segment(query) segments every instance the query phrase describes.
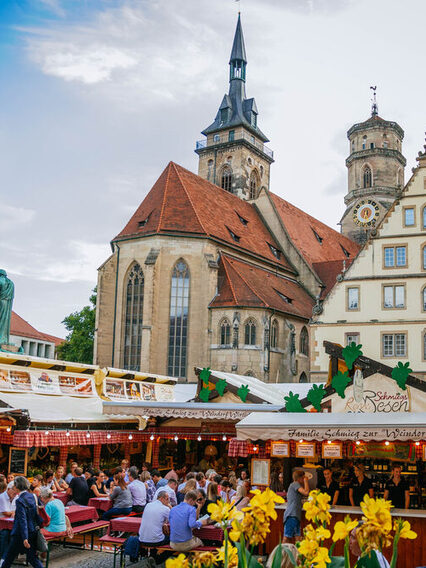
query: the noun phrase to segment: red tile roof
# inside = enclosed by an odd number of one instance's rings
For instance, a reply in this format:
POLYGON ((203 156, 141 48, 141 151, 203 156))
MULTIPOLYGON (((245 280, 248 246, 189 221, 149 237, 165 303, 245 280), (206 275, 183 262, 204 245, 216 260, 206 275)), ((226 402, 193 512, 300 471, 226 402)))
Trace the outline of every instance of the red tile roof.
POLYGON ((281 312, 309 319, 312 314, 312 308, 315 302, 307 292, 296 281, 281 277, 274 273, 223 254, 220 263, 220 285, 217 296, 211 302, 210 307, 248 307, 271 308, 281 312))
POLYGON ((19 316, 16 312, 12 311, 11 317, 11 321, 10 330, 11 335, 21 336, 26 338, 35 339, 41 341, 49 342, 53 342, 56 346, 64 342, 64 339, 59 338, 51 335, 40 332, 33 327, 25 320, 19 316))
POLYGON ((313 267, 316 273, 324 284, 325 288, 322 290, 321 297, 322 300, 326 296, 336 283, 336 279, 339 273, 341 273, 343 269, 343 263, 345 262, 345 267, 348 268, 352 261, 350 259, 346 259, 346 261, 340 260, 329 261, 317 263, 313 263, 313 267))
POLYGON ((290 271, 294 271, 282 253, 278 260, 271 250, 269 244, 279 249, 279 247, 257 213, 253 205, 228 192, 180 166, 170 162, 123 230, 113 240, 119 240, 131 237, 162 233, 171 233, 204 235, 259 256, 290 271), (238 239, 237 243, 232 234, 238 239))
POLYGON ((346 268, 350 265, 360 248, 356 243, 278 196, 270 192, 272 201, 284 225, 291 240, 310 266, 314 269, 314 264, 338 260, 346 260, 346 268), (344 250, 349 253, 349 257, 346 256, 344 250))

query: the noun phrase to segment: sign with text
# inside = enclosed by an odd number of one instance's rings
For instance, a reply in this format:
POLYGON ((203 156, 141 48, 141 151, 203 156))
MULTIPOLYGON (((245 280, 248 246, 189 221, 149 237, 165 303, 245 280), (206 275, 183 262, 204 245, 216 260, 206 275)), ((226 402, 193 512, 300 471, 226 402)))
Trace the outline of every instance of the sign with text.
POLYGON ((174 394, 173 385, 157 384, 147 382, 133 381, 106 377, 104 385, 104 392, 106 396, 112 400, 125 401, 174 401, 174 394))
POLYGON ((289 457, 290 453, 289 442, 271 442, 271 454, 270 452, 271 457, 281 457, 279 458, 289 457))
POLYGON ((338 442, 334 442, 330 443, 327 442, 322 444, 322 457, 324 458, 335 459, 342 459, 342 444, 338 442))
POLYGON ((9 464, 8 471, 13 474, 27 476, 28 448, 21 448, 11 447, 9 453, 9 464))
POLYGON ((94 396, 93 383, 93 378, 86 376, 64 375, 51 370, 34 369, 32 368, 24 371, 14 368, 2 368, 0 370, 0 391, 7 391, 30 392, 41 394, 77 396, 94 396))
POLYGON ((409 462, 415 462, 416 460, 415 444, 408 443, 404 444, 400 443, 393 443, 389 442, 387 446, 384 442, 371 442, 368 444, 352 444, 349 449, 349 457, 386 459, 391 460, 409 462))
POLYGON ((296 457, 305 458, 314 458, 315 456, 315 443, 310 443, 300 442, 296 444, 296 457))
POLYGON ((264 459, 252 458, 251 465, 251 484, 257 486, 270 486, 270 459, 264 459))

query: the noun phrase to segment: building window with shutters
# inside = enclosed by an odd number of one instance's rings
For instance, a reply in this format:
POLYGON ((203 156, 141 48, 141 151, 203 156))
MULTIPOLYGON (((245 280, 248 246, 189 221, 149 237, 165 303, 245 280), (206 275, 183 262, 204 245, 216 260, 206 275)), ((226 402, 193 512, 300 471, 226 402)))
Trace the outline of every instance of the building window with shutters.
POLYGON ((171 281, 170 306, 169 335, 168 364, 168 374, 175 377, 186 378, 187 368, 188 338, 189 295, 190 287, 190 278, 189 269, 184 260, 180 259, 176 264, 173 270, 171 281))
POLYGON ((123 368, 128 370, 139 371, 140 367, 142 336, 143 314, 144 286, 144 276, 141 268, 139 264, 135 263, 131 268, 127 279, 125 305, 124 334, 123 368))

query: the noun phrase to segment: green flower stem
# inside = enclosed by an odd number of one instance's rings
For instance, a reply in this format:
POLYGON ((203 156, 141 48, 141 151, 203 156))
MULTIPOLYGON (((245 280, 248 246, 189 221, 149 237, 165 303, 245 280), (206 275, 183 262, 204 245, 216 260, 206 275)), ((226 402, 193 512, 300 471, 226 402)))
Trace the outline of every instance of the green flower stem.
POLYGON ((345 539, 344 552, 345 568, 350 568, 350 564, 349 545, 349 539, 348 535, 345 539))
POLYGON ((393 552, 391 561, 390 566, 390 568, 396 568, 397 559, 398 553, 398 546, 400 535, 400 531, 398 530, 395 534, 393 544, 393 552))
POLYGON ((228 532, 225 528, 224 534, 225 540, 225 545, 224 562, 224 568, 228 568, 228 532))

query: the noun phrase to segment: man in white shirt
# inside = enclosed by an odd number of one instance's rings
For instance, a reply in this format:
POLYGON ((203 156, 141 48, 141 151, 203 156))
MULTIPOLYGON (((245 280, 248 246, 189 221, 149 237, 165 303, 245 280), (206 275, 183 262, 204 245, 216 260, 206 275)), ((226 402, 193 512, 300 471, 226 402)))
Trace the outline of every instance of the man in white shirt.
POLYGON ((139 530, 139 540, 143 546, 150 547, 156 547, 170 543, 169 542, 169 537, 165 535, 163 528, 169 519, 170 505, 169 495, 165 489, 160 489, 157 499, 151 502, 146 505, 139 530))
POLYGON ((158 499, 158 497, 162 491, 166 491, 169 496, 170 504, 172 507, 177 505, 177 495, 176 497, 177 481, 174 479, 170 479, 166 485, 157 489, 157 490, 154 496, 154 500, 158 499))
MULTIPOLYGON (((18 494, 15 488, 13 480, 8 485, 6 491, 0 494, 0 516, 7 517, 14 517, 15 513, 16 505, 16 501, 18 494)), ((2 529, 0 532, 0 559, 3 559, 9 544, 10 540, 10 529, 2 529)))
POLYGON ((143 513, 146 503, 146 489, 145 484, 138 479, 138 471, 137 467, 133 466, 129 468, 129 482, 128 487, 131 493, 132 497, 132 512, 139 513, 143 513))

